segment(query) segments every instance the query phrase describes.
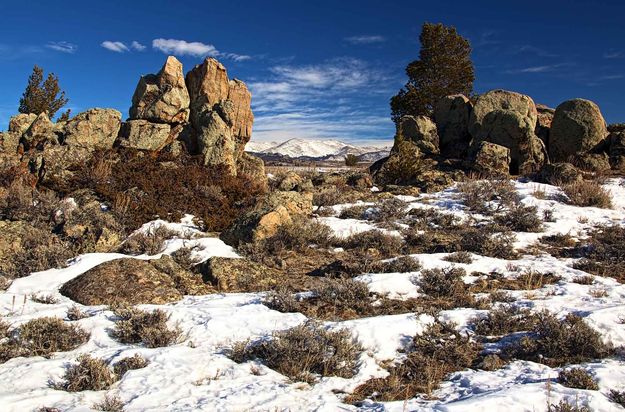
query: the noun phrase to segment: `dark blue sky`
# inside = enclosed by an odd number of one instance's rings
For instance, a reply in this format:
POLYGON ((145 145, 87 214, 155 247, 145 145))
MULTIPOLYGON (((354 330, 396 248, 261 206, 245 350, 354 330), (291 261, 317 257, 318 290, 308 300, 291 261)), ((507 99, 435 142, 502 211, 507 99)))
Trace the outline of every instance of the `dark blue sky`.
POLYGON ((15 113, 33 63, 59 75, 74 114, 90 107, 114 107, 126 115, 139 75, 158 71, 167 53, 176 54, 188 70, 206 55, 214 55, 226 65, 230 76, 242 79, 252 88, 255 117, 254 140, 281 140, 292 137, 336 138, 355 141, 392 139, 394 128, 389 116, 388 100, 405 82, 404 66, 419 55, 418 35, 423 22, 440 22, 456 26, 459 32, 471 40, 476 71, 476 92, 502 87, 531 95, 536 102, 553 106, 569 98, 582 97, 597 101, 608 122, 625 122, 625 2, 616 1, 561 1, 512 3, 501 1, 257 1, 57 1, 31 1, 3 3, 0 46, 0 127, 5 128, 10 116, 15 113))

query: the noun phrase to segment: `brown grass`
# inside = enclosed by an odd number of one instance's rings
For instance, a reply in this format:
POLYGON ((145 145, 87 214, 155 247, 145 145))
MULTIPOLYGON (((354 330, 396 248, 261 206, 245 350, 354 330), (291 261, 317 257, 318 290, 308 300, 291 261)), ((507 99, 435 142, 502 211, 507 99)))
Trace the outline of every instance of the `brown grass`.
POLYGON ((561 371, 558 376, 558 382, 564 386, 571 388, 589 390, 600 390, 597 382, 585 369, 577 367, 577 368, 566 369, 561 371))
POLYGON ((520 198, 512 182, 508 180, 486 180, 484 181, 470 181, 464 182, 458 185, 458 189, 462 195, 464 203, 470 210, 481 214, 488 215, 504 211, 520 204, 520 198))
POLYGON ((146 232, 137 232, 133 234, 124 241, 119 248, 119 252, 124 254, 135 255, 145 254, 150 255, 155 255, 163 250, 165 240, 170 239, 177 235, 177 232, 173 231, 162 225, 151 228, 146 232))
POLYGON ((583 258, 574 264, 575 268, 600 276, 612 277, 621 282, 625 282, 625 227, 615 225, 613 226, 601 226, 590 232, 589 238, 582 242, 576 249, 577 254, 583 258))
POLYGON ((566 199, 569 204, 582 207, 596 207, 609 209, 612 208, 611 194, 596 182, 584 180, 561 186, 562 191, 566 195, 566 199))
POLYGON ((57 389, 61 389, 70 392, 76 392, 88 390, 92 390, 96 391, 108 389, 117 379, 115 375, 108 366, 106 362, 101 359, 93 358, 86 353, 78 357, 78 363, 70 366, 66 371, 64 377, 64 381, 53 385, 57 389))
POLYGON ((380 257, 392 257, 401 254, 403 246, 403 241, 400 237, 389 234, 376 229, 371 230, 352 235, 344 239, 338 240, 336 241, 337 245, 349 250, 354 250, 362 252, 373 250, 379 253, 380 257))
POLYGON ((235 345, 230 352, 230 357, 237 362, 259 359, 270 368, 296 381, 315 382, 318 376, 337 376, 349 379, 355 375, 359 357, 362 347, 355 341, 347 330, 330 331, 313 321, 308 321, 302 325, 283 331, 274 332, 271 339, 251 343, 245 342, 235 345))
POLYGON ((513 305, 502 305, 488 313, 486 317, 481 318, 477 318, 472 321, 476 334, 486 336, 501 336, 516 332, 529 330, 533 327, 535 320, 530 311, 513 305))
POLYGON ((123 412, 125 404, 121 400, 118 396, 110 395, 106 394, 103 401, 93 404, 92 408, 97 411, 104 412, 123 412))
POLYGON ((169 317, 165 312, 159 309, 149 312, 130 307, 114 308, 114 313, 119 319, 115 321, 115 327, 111 335, 122 343, 142 343, 146 346, 151 348, 168 346, 178 341, 181 337, 181 330, 177 327, 171 329, 166 325, 169 317))
POLYGON ((448 255, 443 258, 443 260, 454 263, 466 264, 470 264, 473 262, 473 258, 471 253, 464 251, 458 251, 460 252, 455 252, 448 255))
POLYGON ((144 368, 150 363, 139 354, 135 354, 134 356, 128 357, 123 358, 113 365, 113 369, 115 373, 120 379, 124 376, 127 371, 134 370, 144 368))

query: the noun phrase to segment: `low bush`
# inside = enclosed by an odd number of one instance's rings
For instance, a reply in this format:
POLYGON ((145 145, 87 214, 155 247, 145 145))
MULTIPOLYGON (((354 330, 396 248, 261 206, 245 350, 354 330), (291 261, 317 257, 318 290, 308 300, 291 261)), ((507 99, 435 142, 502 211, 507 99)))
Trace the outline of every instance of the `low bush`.
POLYGON ((619 391, 611 389, 609 394, 608 397, 611 401, 618 404, 623 407, 625 407, 625 391, 619 391))
POLYGON ((454 325, 436 322, 420 335, 415 336, 403 362, 389 368, 389 376, 382 378, 374 378, 357 387, 353 393, 347 400, 353 402, 370 399, 376 402, 401 401, 412 398, 420 394, 431 394, 450 373, 471 367, 476 361, 481 350, 481 345, 462 335, 455 330, 454 325))
POLYGON ((360 205, 352 205, 354 206, 347 207, 342 209, 338 217, 341 219, 365 219, 365 211, 372 206, 360 205))
POLYGON ((576 400, 575 404, 573 404, 568 401, 563 399, 558 404, 554 404, 548 403, 548 408, 547 412, 593 412, 588 406, 584 405, 579 405, 576 400))
POLYGON ((166 325, 169 317, 164 311, 157 309, 151 312, 144 311, 134 308, 121 307, 113 309, 115 314, 119 319, 115 321, 115 327, 111 335, 122 343, 141 343, 151 348, 168 346, 178 341, 181 336, 181 330, 177 327, 171 329, 166 325))
POLYGON ((461 193, 464 204, 471 210, 478 213, 488 215, 500 212, 516 206, 520 204, 520 198, 513 183, 508 180, 487 180, 483 181, 471 181, 462 183, 458 185, 458 189, 461 193))
POLYGON ((122 359, 113 365, 113 369, 116 375, 121 379, 125 373, 131 370, 141 369, 146 367, 150 363, 144 358, 140 354, 136 354, 130 357, 126 357, 122 359))
POLYGON ((141 231, 134 233, 121 244, 118 252, 131 255, 138 255, 142 254, 151 255, 155 255, 159 253, 163 250, 165 240, 172 238, 178 233, 171 230, 162 224, 158 226, 149 228, 147 232, 141 231))
POLYGON ((371 213, 366 217, 376 222, 391 222, 399 219, 405 216, 408 205, 407 203, 393 196, 392 198, 381 201, 371 208, 371 213))
POLYGON ((78 359, 78 363, 70 366, 66 371, 64 375, 64 381, 54 385, 55 388, 65 390, 69 392, 76 392, 88 390, 98 391, 107 389, 117 380, 115 375, 111 370, 105 361, 83 354, 78 359))
POLYGON ((496 223, 510 230, 518 232, 541 232, 543 229, 543 223, 537 215, 537 208, 533 206, 518 205, 511 208, 503 214, 496 215, 494 219, 496 223))
POLYGON ((472 323, 476 334, 486 336, 500 336, 519 331, 526 331, 532 329, 533 325, 535 321, 530 311, 513 305, 502 305, 495 309, 490 311, 486 317, 473 319, 472 323))
POLYGON ((105 395, 105 397, 103 401, 95 403, 92 407, 94 410, 102 412, 123 412, 125 404, 121 400, 118 396, 105 395))
POLYGON ((369 272, 372 273, 403 273, 416 272, 422 269, 422 263, 416 258, 409 256, 401 256, 391 260, 373 262, 363 273, 369 272))
POLYGON ((590 232, 589 238, 580 244, 576 249, 577 255, 584 257, 573 265, 576 268, 600 276, 606 276, 613 277, 620 282, 625 282, 625 227, 614 225, 612 226, 601 226, 590 232))
POLYGON ((599 390, 596 380, 584 369, 579 367, 577 368, 566 369, 559 372, 558 378, 558 382, 564 386, 571 388, 589 390, 599 390))
POLYGON ((460 252, 455 252, 448 255, 443 258, 443 260, 450 262, 464 264, 470 264, 473 262, 473 258, 471 253, 464 251, 458 251, 460 252))
POLYGON ((561 366, 567 364, 580 363, 607 357, 612 353, 612 349, 603 343, 600 334, 586 324, 581 317, 570 313, 562 321, 547 311, 536 314, 536 322, 530 334, 521 338, 518 342, 513 343, 505 348, 504 352, 509 358, 523 359, 546 364, 550 366, 561 366))
POLYGON ((349 379, 355 375, 359 356, 362 348, 352 337, 349 331, 345 330, 332 331, 326 329, 316 322, 308 321, 302 325, 283 331, 275 332, 270 339, 236 345, 230 353, 231 358, 237 362, 259 359, 270 368, 294 380, 312 383, 320 376, 337 376, 349 379))
POLYGON ((74 305, 69 308, 67 312, 67 316, 68 320, 73 321, 75 321, 89 317, 90 315, 79 308, 77 305, 74 305))
POLYGON ((416 276, 411 279, 413 284, 419 288, 419 291, 427 296, 420 298, 421 302, 432 307, 434 309, 449 309, 457 307, 479 307, 486 302, 476 301, 470 292, 468 286, 464 283, 463 278, 466 274, 465 269, 454 267, 441 268, 422 270, 420 276, 416 276))
POLYGON ((392 257, 402 253, 403 241, 401 237, 389 234, 376 229, 371 230, 352 235, 345 239, 339 240, 336 243, 346 249, 351 250, 353 249, 361 251, 366 251, 370 249, 374 249, 378 251, 382 257, 392 257))
POLYGON ((567 202, 573 205, 583 207, 587 207, 612 208, 611 194, 596 182, 582 180, 580 181, 561 186, 561 188, 566 197, 567 202))
POLYGON ((42 317, 33 319, 21 325, 9 340, 0 344, 0 362, 5 362, 9 359, 20 356, 39 356, 48 357, 55 352, 63 352, 73 350, 85 343, 89 338, 90 334, 78 326, 65 323, 62 319, 50 317, 42 317))

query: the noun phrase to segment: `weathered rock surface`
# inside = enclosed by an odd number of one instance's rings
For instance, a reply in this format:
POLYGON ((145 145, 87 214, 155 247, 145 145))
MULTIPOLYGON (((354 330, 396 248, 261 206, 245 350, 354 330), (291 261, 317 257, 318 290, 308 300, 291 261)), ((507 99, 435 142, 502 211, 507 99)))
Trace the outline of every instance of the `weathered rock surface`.
POLYGON ((18 134, 20 136, 26 132, 33 122, 37 119, 37 115, 32 113, 26 114, 21 113, 10 118, 8 131, 18 134))
POLYGON ((425 116, 405 116, 400 119, 395 140, 395 146, 400 142, 412 142, 422 153, 429 154, 439 154, 439 139, 436 125, 432 120, 425 116))
POLYGON ((156 75, 152 74, 141 77, 134 93, 130 110, 130 119, 142 119, 157 123, 183 123, 188 121, 190 99, 185 82, 182 65, 174 56, 169 56, 161 69, 156 75))
POLYGON ((91 149, 107 149, 112 148, 117 137, 121 126, 121 113, 113 109, 105 109, 95 108, 78 114, 67 122, 64 127, 64 136, 63 143, 70 146, 90 148, 91 149))
POLYGON ((233 246, 237 246, 241 243, 248 243, 261 240, 270 237, 275 234, 279 226, 292 222, 292 218, 296 216, 308 216, 312 214, 312 193, 300 193, 291 191, 287 192, 276 191, 270 193, 260 200, 256 207, 251 211, 241 216, 227 229, 221 234, 220 238, 226 243, 233 246))
POLYGON ((199 286, 199 290, 209 293, 215 290, 209 286, 204 286, 200 276, 186 271, 176 264, 167 256, 160 259, 151 261, 128 258, 118 259, 103 263, 64 284, 60 290, 61 294, 79 303, 86 305, 109 305, 118 303, 135 304, 162 304, 174 302, 180 300, 184 294, 193 288, 189 284, 199 286))
POLYGON ((118 141, 121 146, 134 149, 154 151, 162 149, 165 145, 174 140, 170 134, 171 128, 170 124, 154 123, 144 120, 130 120, 122 124, 118 141))
POLYGON ((607 137, 608 133, 605 121, 597 105, 589 100, 581 99, 573 99, 560 104, 556 109, 551 127, 549 141, 549 156, 554 161, 566 161, 570 156, 591 150, 604 139, 607 137))
POLYGON ((58 138, 55 132, 56 130, 55 126, 49 119, 46 113, 40 113, 21 137, 20 143, 24 145, 24 149, 27 150, 34 148, 44 149, 42 148, 49 144, 58 145, 58 138))
POLYGON ((536 106, 538 115, 537 118, 537 122, 535 132, 536 135, 542 140, 547 148, 549 144, 549 138, 550 130, 553 119, 555 113, 555 109, 548 107, 544 105, 538 104, 536 106))
POLYGON ((201 274, 204 282, 211 284, 220 292, 250 292, 265 291, 275 287, 278 283, 281 275, 279 271, 249 260, 241 258, 212 257, 199 265, 198 270, 201 274))
POLYGON ((471 168, 483 176, 488 177, 496 177, 507 176, 509 173, 511 158, 510 153, 510 149, 504 146, 499 145, 489 142, 484 141, 476 143, 473 147, 470 148, 472 159, 471 168))
POLYGON ((582 180, 582 174, 576 167, 569 163, 561 162, 544 165, 535 178, 540 182, 555 185, 567 184, 582 180))
POLYGON ((484 118, 493 111, 498 110, 505 110, 512 111, 523 117, 527 118, 527 122, 534 128, 536 124, 538 114, 533 100, 528 96, 519 93, 497 89, 488 92, 482 95, 477 99, 470 117, 469 126, 469 131, 474 138, 479 134, 483 124, 484 118))
POLYGON ((459 158, 463 158, 466 154, 471 138, 468 128, 472 107, 470 100, 465 95, 453 95, 442 98, 436 105, 434 112, 434 117, 438 131, 438 135, 440 140, 440 150, 442 155, 446 157, 459 158))

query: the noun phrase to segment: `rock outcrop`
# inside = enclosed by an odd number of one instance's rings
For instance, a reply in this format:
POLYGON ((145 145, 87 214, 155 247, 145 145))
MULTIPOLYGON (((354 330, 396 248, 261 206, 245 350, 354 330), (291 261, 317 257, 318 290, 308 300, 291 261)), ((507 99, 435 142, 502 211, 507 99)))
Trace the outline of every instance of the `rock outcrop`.
POLYGON ((170 135, 171 127, 169 124, 157 123, 150 122, 146 120, 130 120, 122 124, 118 142, 120 146, 141 150, 154 151, 162 149, 165 145, 173 140, 170 135))
POLYGON ((548 107, 544 105, 538 104, 536 106, 538 115, 536 125, 535 134, 542 140, 547 148, 549 144, 549 138, 550 130, 553 119, 555 113, 555 109, 548 107))
POLYGON ((453 158, 465 158, 471 139, 468 128, 472 107, 470 100, 465 95, 452 95, 443 98, 435 105, 434 116, 440 140, 440 151, 443 156, 453 158))
POLYGON ((421 153, 430 154, 439 154, 439 139, 436 125, 432 120, 425 116, 405 116, 400 119, 395 140, 395 145, 404 142, 409 142, 418 148, 421 153))
POLYGON ((598 106, 594 103, 588 100, 582 99, 572 99, 564 102, 557 107, 554 116, 551 127, 549 141, 549 156, 554 161, 568 161, 569 157, 592 149, 608 136, 606 124, 598 106))
POLYGON ((108 149, 112 148, 114 143, 117 138, 121 124, 121 113, 113 109, 105 109, 96 108, 80 113, 68 121, 64 126, 64 135, 63 142, 69 146, 89 148, 93 150, 98 149, 108 149))
POLYGON ((507 176, 509 173, 511 160, 510 149, 504 146, 484 141, 480 141, 470 148, 471 156, 471 168, 482 176, 487 177, 498 177, 507 176))
POLYGON ((188 122, 190 98, 186 87, 182 64, 174 56, 169 56, 161 70, 156 75, 150 74, 141 77, 132 98, 132 105, 130 109, 130 119, 135 120, 139 119, 157 123, 183 123, 188 122))
POLYGON ((559 185, 573 183, 582 180, 582 174, 576 167, 569 163, 563 162, 558 163, 546 164, 539 172, 536 177, 539 182, 541 182, 553 185, 559 185))
POLYGON ((212 257, 198 266, 198 270, 205 282, 212 285, 220 292, 254 292, 270 290, 277 285, 281 276, 280 272, 264 265, 241 258, 212 257))
POLYGON ((535 134, 538 114, 535 104, 530 97, 517 93, 501 90, 494 90, 479 97, 473 109, 470 121, 470 132, 476 142, 484 141, 500 145, 510 149, 511 169, 513 173, 529 174, 538 171, 542 165, 548 161, 547 152, 543 142, 535 134))

